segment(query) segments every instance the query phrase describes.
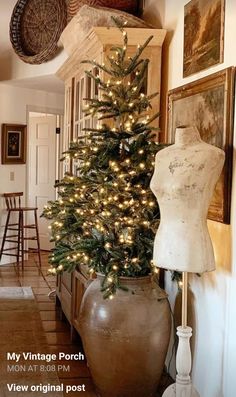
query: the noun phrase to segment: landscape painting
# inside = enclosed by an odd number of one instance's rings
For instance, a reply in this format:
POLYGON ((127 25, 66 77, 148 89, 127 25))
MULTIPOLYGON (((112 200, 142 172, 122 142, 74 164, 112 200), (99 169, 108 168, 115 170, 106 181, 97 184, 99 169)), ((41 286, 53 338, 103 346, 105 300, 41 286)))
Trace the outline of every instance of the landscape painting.
POLYGON ((233 124, 233 98, 234 76, 234 68, 232 67, 211 75, 207 77, 170 91, 168 95, 168 128, 169 140, 174 143, 175 128, 181 125, 191 126, 196 126, 202 138, 205 142, 216 146, 225 151, 226 156, 225 165, 220 178, 216 186, 210 207, 208 217, 213 220, 225 223, 229 223, 230 219, 231 183, 232 161, 232 146, 233 124))
POLYGON ((224 38, 224 0, 192 0, 184 6, 184 51, 183 72, 183 76, 186 77, 217 64, 223 62, 224 38))

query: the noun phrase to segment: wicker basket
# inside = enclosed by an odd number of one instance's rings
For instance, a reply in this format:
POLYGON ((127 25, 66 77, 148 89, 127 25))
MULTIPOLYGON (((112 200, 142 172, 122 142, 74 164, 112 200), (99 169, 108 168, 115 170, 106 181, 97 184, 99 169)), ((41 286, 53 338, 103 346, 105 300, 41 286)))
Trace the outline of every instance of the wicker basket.
POLYGON ((68 20, 69 22, 72 18, 78 11, 83 5, 94 6, 98 6, 117 9, 120 10, 136 15, 138 14, 139 6, 139 1, 137 0, 68 0, 68 20))
POLYGON ((40 64, 49 60, 52 58, 58 49, 57 44, 61 33, 66 26, 67 18, 67 6, 65 0, 18 0, 13 11, 10 24, 10 38, 13 48, 16 53, 24 62, 32 64, 40 64))

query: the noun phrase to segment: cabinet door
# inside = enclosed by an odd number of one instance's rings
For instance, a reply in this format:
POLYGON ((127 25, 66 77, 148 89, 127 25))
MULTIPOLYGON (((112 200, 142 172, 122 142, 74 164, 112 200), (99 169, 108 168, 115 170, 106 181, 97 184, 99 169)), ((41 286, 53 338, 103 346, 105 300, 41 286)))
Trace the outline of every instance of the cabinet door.
POLYGON ((69 293, 72 293, 72 273, 67 271, 65 272, 63 272, 61 276, 61 281, 62 285, 64 285, 66 289, 67 289, 69 293))
POLYGON ((61 286, 61 307, 63 312, 70 324, 71 324, 72 320, 72 298, 71 294, 67 289, 63 283, 61 286))
POLYGON ((87 285, 88 281, 82 274, 77 271, 75 271, 73 275, 73 283, 72 304, 72 323, 75 329, 79 332, 79 315, 81 304, 87 285))
POLYGON ((69 322, 71 323, 72 319, 72 273, 67 272, 63 272, 61 276, 61 290, 60 297, 62 310, 69 322))
MULTIPOLYGON (((63 152, 67 150, 71 141, 73 138, 73 130, 74 126, 73 119, 74 110, 73 106, 74 98, 74 79, 70 79, 66 84, 65 89, 65 106, 64 129, 62 146, 63 148, 63 152)), ((69 159, 69 158, 64 160, 63 175, 67 172, 70 172, 71 167, 71 163, 69 159)))

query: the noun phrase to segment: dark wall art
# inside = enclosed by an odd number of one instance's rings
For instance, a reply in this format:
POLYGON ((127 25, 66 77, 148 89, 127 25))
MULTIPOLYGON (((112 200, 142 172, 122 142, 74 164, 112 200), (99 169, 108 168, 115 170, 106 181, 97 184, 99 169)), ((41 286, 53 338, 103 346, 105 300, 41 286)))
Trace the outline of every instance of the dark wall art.
POLYGON ((26 161, 26 125, 10 124, 2 124, 2 139, 1 143, 2 151, 2 164, 24 164, 26 161))
POLYGON ((183 76, 186 77, 219 63, 223 63, 224 37, 224 0, 192 0, 184 6, 184 51, 183 76))

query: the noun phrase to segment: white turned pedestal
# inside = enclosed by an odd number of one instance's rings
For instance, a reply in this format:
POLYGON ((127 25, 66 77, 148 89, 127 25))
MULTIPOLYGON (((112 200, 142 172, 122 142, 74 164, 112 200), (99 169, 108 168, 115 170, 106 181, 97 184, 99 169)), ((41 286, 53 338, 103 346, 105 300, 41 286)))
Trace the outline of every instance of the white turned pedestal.
POLYGON ((177 329, 177 334, 179 338, 179 341, 176 358, 176 368, 177 370, 176 383, 168 387, 165 391, 162 397, 200 397, 199 393, 195 390, 192 384, 190 376, 191 368, 191 355, 190 344, 189 342, 192 335, 192 328, 187 326, 179 326, 177 329))

